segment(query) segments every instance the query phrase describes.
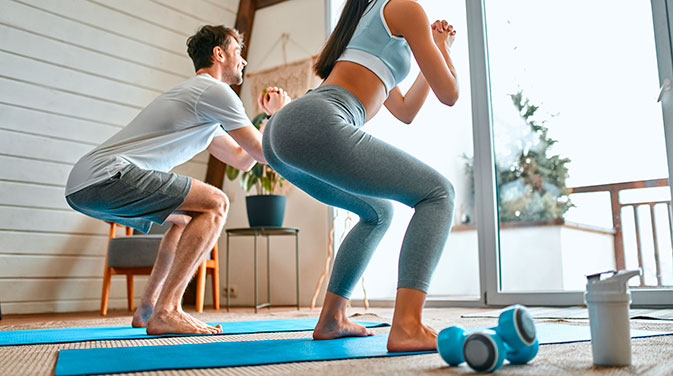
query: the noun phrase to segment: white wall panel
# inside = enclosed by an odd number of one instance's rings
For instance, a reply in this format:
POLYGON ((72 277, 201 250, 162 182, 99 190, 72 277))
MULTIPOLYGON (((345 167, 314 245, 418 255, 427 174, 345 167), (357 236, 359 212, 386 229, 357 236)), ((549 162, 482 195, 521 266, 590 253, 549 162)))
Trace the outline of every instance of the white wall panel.
POLYGON ((2 153, 8 155, 41 159, 70 164, 75 164, 80 157, 90 151, 93 147, 91 145, 78 142, 52 138, 47 136, 42 136, 22 133, 15 131, 9 131, 0 129, 0 149, 2 153))
POLYGON ((3 214, 0 218, 0 230, 29 231, 35 232, 60 233, 93 234, 107 234, 109 227, 105 222, 91 218, 71 210, 33 209, 35 208, 13 207, 2 207, 3 214))
MULTIPOLYGON (((123 128, 140 110, 161 93, 193 75, 193 66, 186 52, 186 38, 205 22, 233 24, 238 4, 236 0, 211 1, 197 0, 187 2, 138 0, 131 1, 85 0, 52 1, 48 0, 0 0, 0 147, 0 301, 4 314, 99 309, 108 224, 73 211, 65 202, 63 190, 72 165, 83 155, 123 128)), ((205 152, 175 169, 179 173, 201 179, 205 177, 209 153, 205 152)), ((122 308, 126 306, 124 277, 114 277, 109 307, 122 308)), ((136 301, 142 292, 146 277, 136 277, 136 301)))
POLYGON ((19 182, 28 182, 36 184, 42 184, 60 187, 64 187, 69 173, 72 166, 68 164, 57 163, 32 159, 8 156, 0 154, 0 180, 14 181, 19 182))
POLYGON ((70 93, 74 93, 100 100, 113 102, 133 108, 140 109, 156 97, 157 92, 142 88, 128 85, 115 81, 72 70, 65 70, 61 67, 45 62, 0 51, 0 65, 3 69, 0 75, 25 82, 44 86, 70 93), (42 72, 36 76, 34 72, 42 72))
MULTIPOLYGON (((152 2, 159 4, 165 7, 182 13, 205 23, 216 25, 223 24, 232 27, 237 13, 238 4, 236 3, 234 7, 228 7, 225 5, 218 5, 209 2, 197 0, 190 1, 176 0, 152 0, 152 2)), ((222 1, 223 4, 227 2, 222 1)))
MULTIPOLYGON (((20 29, 0 24, 0 50, 48 62, 66 69, 76 70, 123 82, 128 84, 156 90, 158 94, 182 81, 182 77, 156 70, 94 51, 45 37, 26 29, 20 29)), ((2 0, 3 3, 10 0, 2 0)))
POLYGON ((99 120, 104 123, 116 125, 125 125, 138 114, 138 109, 79 95, 68 93, 53 89, 28 83, 0 77, 0 102, 31 108, 38 108, 43 110, 90 120, 99 120))
MULTIPOLYGON (((175 75, 186 79, 191 65, 190 60, 167 51, 84 24, 57 15, 30 5, 10 1, 3 7, 3 11, 0 15, 0 21, 4 24, 34 33, 45 37, 88 49, 95 52, 175 75), (21 18, 12 17, 13 14, 22 14, 21 18), (144 59, 147 56, 152 56, 151 60, 144 59)), ((50 1, 40 5, 46 6, 50 4, 59 8, 63 5, 74 7, 73 12, 81 12, 86 9, 80 9, 87 3, 78 1, 58 2, 50 1)), ((90 19, 96 16, 88 13, 86 18, 90 19)))
POLYGON ((83 120, 63 115, 59 115, 34 108, 24 108, 0 103, 0 129, 19 131, 42 136, 61 138, 65 138, 94 146, 99 144, 120 130, 122 126, 107 125, 94 120, 83 120))
MULTIPOLYGON (((36 280, 28 280, 7 278, 0 281, 0 291, 7 291, 5 297, 6 301, 21 301, 28 295, 32 300, 37 301, 87 299, 100 299, 101 296, 102 284, 101 280, 92 278, 74 278, 62 279, 52 278, 36 280)), ((110 299, 125 299, 126 295, 126 280, 125 276, 113 276, 111 285, 110 294, 110 299)), ((147 276, 138 276, 134 278, 134 296, 139 297, 143 290, 147 276)), ((102 276, 103 268, 103 261, 101 261, 98 270, 102 276)))
POLYGON ((97 256, 104 257, 107 246, 107 234, 89 235, 81 235, 70 233, 49 233, 27 232, 4 230, 0 230, 0 236, 3 240, 0 244, 0 253, 16 255, 27 254, 63 255, 76 256, 97 256))
POLYGON ((60 209, 65 210, 70 209, 64 198, 64 189, 59 187, 47 186, 38 184, 10 182, 0 180, 0 205, 29 207, 38 208, 60 209))
POLYGON ((178 29, 166 28, 165 23, 155 24, 157 20, 150 17, 150 22, 138 22, 137 7, 142 2, 147 2, 147 0, 135 0, 131 7, 128 1, 103 2, 99 3, 81 0, 58 2, 47 0, 17 0, 23 3, 71 20, 75 22, 105 31, 111 34, 116 35, 160 49, 190 63, 187 56, 182 54, 185 44, 185 37, 188 33, 178 29), (86 13, 86 18, 72 16, 86 13))

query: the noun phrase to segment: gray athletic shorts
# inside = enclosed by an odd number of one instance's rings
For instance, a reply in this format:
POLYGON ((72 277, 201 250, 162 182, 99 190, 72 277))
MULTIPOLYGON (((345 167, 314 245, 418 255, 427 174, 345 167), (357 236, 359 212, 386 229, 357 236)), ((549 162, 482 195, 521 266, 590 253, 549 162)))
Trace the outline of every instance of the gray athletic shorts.
POLYGON ((106 180, 92 185, 66 196, 66 200, 73 209, 87 215, 104 221, 115 222, 147 233, 151 226, 152 222, 162 224, 184 201, 191 187, 192 182, 191 178, 173 173, 142 169, 131 164, 106 180))

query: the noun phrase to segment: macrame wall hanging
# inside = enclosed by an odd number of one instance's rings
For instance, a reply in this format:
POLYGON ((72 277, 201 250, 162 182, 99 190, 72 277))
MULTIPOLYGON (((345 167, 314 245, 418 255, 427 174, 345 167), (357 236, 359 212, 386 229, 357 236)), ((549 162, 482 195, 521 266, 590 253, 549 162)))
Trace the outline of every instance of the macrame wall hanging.
POLYGON ((313 73, 313 65, 317 57, 312 55, 291 38, 289 33, 282 33, 274 44, 266 54, 262 60, 266 60, 272 51, 279 45, 281 46, 283 58, 283 64, 255 72, 247 73, 246 76, 250 86, 252 101, 255 107, 255 114, 262 112, 257 103, 257 98, 264 88, 269 87, 278 87, 284 89, 292 99, 298 98, 306 93, 306 91, 319 85, 320 79, 313 73), (290 43, 294 44, 311 57, 288 63, 287 60, 287 45, 290 43))

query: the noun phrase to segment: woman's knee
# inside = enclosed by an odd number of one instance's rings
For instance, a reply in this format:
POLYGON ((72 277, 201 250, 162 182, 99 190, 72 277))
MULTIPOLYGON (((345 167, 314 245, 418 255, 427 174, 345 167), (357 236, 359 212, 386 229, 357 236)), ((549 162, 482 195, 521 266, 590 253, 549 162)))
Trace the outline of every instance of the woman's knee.
POLYGON ((447 178, 440 174, 436 174, 430 186, 429 192, 427 194, 417 205, 423 203, 430 203, 441 204, 447 207, 444 209, 452 210, 456 199, 456 194, 454 186, 447 178))
POLYGON ((394 207, 390 201, 381 199, 369 203, 373 210, 373 215, 363 219, 368 223, 386 228, 388 228, 392 222, 394 211, 394 207))

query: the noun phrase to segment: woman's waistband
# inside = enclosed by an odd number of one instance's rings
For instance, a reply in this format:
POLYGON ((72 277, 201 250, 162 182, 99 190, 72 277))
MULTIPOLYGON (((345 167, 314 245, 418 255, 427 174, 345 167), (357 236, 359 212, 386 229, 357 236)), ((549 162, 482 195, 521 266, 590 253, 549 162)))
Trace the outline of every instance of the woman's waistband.
POLYGON ((366 116, 366 110, 358 98, 349 91, 341 86, 329 84, 320 86, 307 92, 305 97, 318 97, 327 101, 333 104, 346 113, 352 121, 354 126, 360 127, 365 124, 366 116))

